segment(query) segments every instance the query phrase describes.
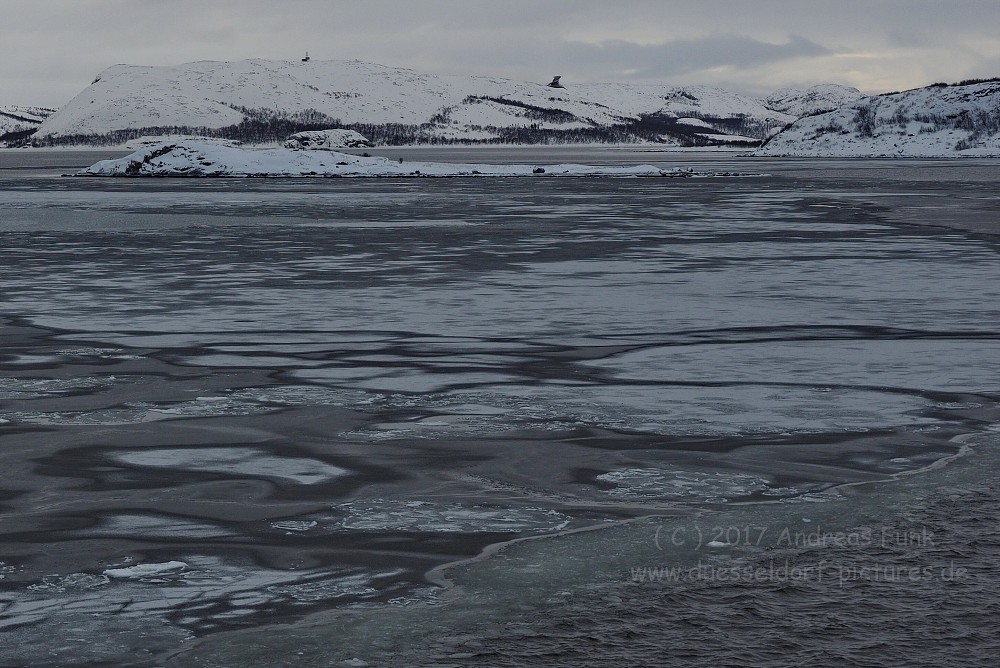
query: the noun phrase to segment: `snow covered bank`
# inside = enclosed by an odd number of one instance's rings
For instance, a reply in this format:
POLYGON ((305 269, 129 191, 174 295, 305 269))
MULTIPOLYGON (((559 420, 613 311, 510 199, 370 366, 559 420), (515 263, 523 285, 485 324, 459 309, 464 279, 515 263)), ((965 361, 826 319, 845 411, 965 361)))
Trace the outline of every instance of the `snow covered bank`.
POLYGON ((505 165, 440 163, 416 161, 395 161, 382 157, 366 157, 331 151, 304 151, 286 148, 250 149, 222 145, 212 142, 190 140, 147 147, 120 159, 101 161, 77 173, 79 176, 231 177, 442 177, 465 176, 604 176, 631 177, 711 175, 696 174, 689 169, 677 168, 665 169, 650 165, 622 166, 598 166, 569 164, 547 165, 505 165))

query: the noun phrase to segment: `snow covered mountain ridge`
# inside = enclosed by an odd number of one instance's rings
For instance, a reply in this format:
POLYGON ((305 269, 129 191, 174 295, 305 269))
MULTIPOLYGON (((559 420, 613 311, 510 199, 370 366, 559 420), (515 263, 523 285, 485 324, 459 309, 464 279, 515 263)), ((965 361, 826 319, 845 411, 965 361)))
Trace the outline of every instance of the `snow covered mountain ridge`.
POLYGON ((788 88, 778 89, 763 99, 769 108, 799 117, 806 116, 833 110, 861 99, 864 95, 856 88, 834 84, 821 84, 805 90, 788 88))
POLYGON ((1000 79, 961 82, 955 85, 939 84, 908 91, 863 98, 832 111, 802 118, 772 138, 753 154, 758 156, 847 157, 893 157, 1000 156, 1000 79))
POLYGON ((677 145, 756 144, 795 119, 799 109, 821 105, 835 106, 854 90, 837 86, 806 91, 783 91, 778 109, 763 100, 712 87, 614 83, 577 85, 564 80, 565 89, 546 86, 552 73, 541 73, 536 83, 486 77, 440 76, 357 61, 274 61, 260 59, 230 62, 203 61, 168 67, 113 66, 43 124, 31 141, 37 145, 77 143, 120 144, 143 135, 196 134, 257 143, 281 142, 294 132, 335 128, 354 129, 379 144, 470 142, 509 142, 514 143, 651 141, 677 145))

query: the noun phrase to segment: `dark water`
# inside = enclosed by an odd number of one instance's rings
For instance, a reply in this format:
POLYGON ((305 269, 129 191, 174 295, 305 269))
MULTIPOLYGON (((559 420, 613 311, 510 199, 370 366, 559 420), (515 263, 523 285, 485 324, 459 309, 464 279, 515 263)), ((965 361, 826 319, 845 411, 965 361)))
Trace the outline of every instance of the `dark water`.
MULTIPOLYGON (((0 665, 333 665, 356 658, 378 665, 797 665, 831 655, 846 665, 932 665, 940 658, 976 666, 995 649, 997 498, 992 478, 1000 359, 997 165, 988 161, 745 161, 736 157, 593 151, 547 161, 658 162, 761 174, 740 178, 638 179, 106 181, 55 176, 103 155, 0 152, 0 635, 0 665)), ((547 154, 521 149, 495 159, 543 163, 547 154)))

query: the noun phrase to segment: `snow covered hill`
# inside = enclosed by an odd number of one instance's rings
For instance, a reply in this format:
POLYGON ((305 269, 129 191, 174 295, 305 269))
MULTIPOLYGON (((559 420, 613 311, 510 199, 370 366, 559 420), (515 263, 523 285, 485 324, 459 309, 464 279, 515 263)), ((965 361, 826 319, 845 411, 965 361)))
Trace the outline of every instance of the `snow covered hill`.
POLYGON ((45 119, 56 110, 40 107, 9 105, 0 105, 0 145, 3 145, 6 141, 24 138, 39 127, 45 119))
POLYGON ((890 156, 932 157, 947 156, 1000 156, 1000 79, 951 85, 939 84, 904 92, 864 98, 829 112, 802 118, 770 140, 753 154, 761 156, 848 156, 867 157, 890 156))
POLYGON ((856 88, 834 84, 823 84, 804 89, 783 88, 773 92, 765 98, 764 102, 771 109, 799 117, 830 111, 859 100, 865 96, 856 88))
MULTIPOLYGON (((733 138, 763 139, 796 117, 767 107, 763 101, 717 88, 629 84, 580 84, 564 81, 566 88, 487 77, 439 76, 356 61, 273 61, 259 59, 230 62, 204 61, 169 67, 113 66, 44 123, 32 142, 39 144, 72 143, 123 143, 141 135, 176 134, 210 135, 256 143, 281 142, 294 132, 342 127, 358 131, 378 144, 478 141, 532 143, 555 141, 652 141, 690 145, 723 143, 733 138), (678 119, 694 119, 702 125, 685 123, 678 119)), ((539 81, 549 81, 551 72, 539 72, 539 81)))

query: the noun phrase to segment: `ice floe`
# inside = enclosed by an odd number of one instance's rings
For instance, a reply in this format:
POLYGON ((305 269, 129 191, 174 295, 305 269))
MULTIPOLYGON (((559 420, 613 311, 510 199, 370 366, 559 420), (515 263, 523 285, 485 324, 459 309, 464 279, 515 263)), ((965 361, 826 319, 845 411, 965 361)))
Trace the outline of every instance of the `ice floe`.
POLYGON ((149 448, 118 452, 112 455, 115 460, 129 465, 220 473, 246 476, 284 479, 297 484, 309 485, 327 482, 347 474, 348 470, 312 458, 276 456, 256 448, 209 447, 205 448, 149 448))
POLYGON ((423 531, 436 532, 514 532, 528 530, 542 531, 562 529, 570 520, 556 511, 539 508, 509 508, 451 503, 445 504, 414 501, 378 500, 343 504, 337 508, 346 514, 339 524, 345 529, 361 530, 423 531))
POLYGON ((607 493, 616 498, 631 500, 654 500, 724 502, 756 494, 776 496, 800 493, 807 490, 772 487, 768 478, 750 473, 722 472, 674 471, 655 468, 630 468, 610 472, 596 476, 596 480, 614 485, 607 493))
POLYGON ((282 520, 269 523, 273 529, 289 532, 334 533, 349 531, 394 531, 450 533, 504 533, 556 531, 566 527, 570 521, 569 517, 553 510, 535 507, 504 507, 478 504, 438 503, 415 500, 372 499, 353 501, 335 506, 332 513, 317 514, 295 520, 282 520))
POLYGON ((275 609, 291 607, 305 612, 331 600, 350 605, 391 597, 404 603, 429 592, 411 594, 399 568, 375 570, 354 567, 327 569, 287 570, 262 567, 247 562, 228 563, 217 557, 193 554, 176 560, 135 563, 126 557, 121 564, 101 571, 46 575, 28 586, 8 585, 0 599, 0 630, 9 641, 1 652, 10 665, 38 665, 38 649, 43 643, 47 653, 45 665, 101 665, 120 662, 123 656, 143 664, 151 652, 164 651, 203 632, 221 629, 255 615, 273 614, 275 609))
POLYGON ((175 574, 187 569, 188 565, 182 561, 170 561, 161 563, 154 563, 138 564, 134 566, 109 569, 103 570, 103 575, 112 578, 127 578, 140 579, 175 574))

